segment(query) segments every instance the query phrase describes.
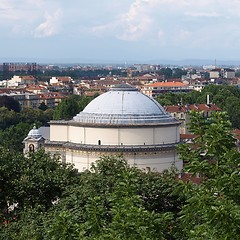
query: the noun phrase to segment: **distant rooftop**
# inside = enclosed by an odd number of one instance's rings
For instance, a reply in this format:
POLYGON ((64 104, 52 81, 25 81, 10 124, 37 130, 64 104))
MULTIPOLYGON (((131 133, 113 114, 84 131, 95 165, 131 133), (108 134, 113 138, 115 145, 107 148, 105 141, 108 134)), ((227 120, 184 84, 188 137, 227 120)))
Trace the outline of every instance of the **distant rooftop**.
POLYGON ((134 87, 128 84, 122 83, 124 84, 117 84, 110 88, 112 89, 109 90, 114 91, 137 91, 139 90, 134 87))

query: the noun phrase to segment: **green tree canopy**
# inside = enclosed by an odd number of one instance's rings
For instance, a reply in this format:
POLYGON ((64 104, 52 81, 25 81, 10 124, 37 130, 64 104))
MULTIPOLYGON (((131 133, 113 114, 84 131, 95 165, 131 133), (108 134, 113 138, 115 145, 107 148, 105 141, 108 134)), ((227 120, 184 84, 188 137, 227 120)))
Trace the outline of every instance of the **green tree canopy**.
POLYGON ((68 120, 72 119, 72 118, 86 107, 86 105, 96 96, 92 97, 90 97, 75 95, 73 95, 68 98, 61 101, 57 107, 55 108, 53 118, 56 120, 65 119, 63 120, 68 120))
MULTIPOLYGON (((182 203, 178 196, 174 194, 174 190, 179 184, 176 180, 174 172, 165 172, 161 174, 153 172, 146 173, 133 167, 129 167, 126 162, 122 157, 112 156, 114 157, 103 157, 95 164, 91 170, 80 174, 78 181, 65 188, 65 192, 61 195, 58 194, 59 198, 58 202, 49 209, 44 210, 36 205, 37 202, 46 205, 45 201, 42 203, 41 191, 45 192, 45 186, 53 189, 51 193, 47 191, 44 195, 50 196, 48 199, 54 199, 56 195, 56 190, 46 182, 50 180, 45 172, 41 175, 39 175, 42 170, 37 172, 35 177, 30 175, 32 171, 36 167, 26 167, 24 171, 24 182, 18 186, 24 189, 21 201, 18 196, 17 200, 21 202, 21 206, 37 206, 33 208, 28 208, 21 212, 17 221, 11 223, 0 232, 0 235, 6 239, 34 239, 37 237, 40 239, 166 239, 173 234, 173 222, 176 217, 182 203), (39 183, 32 185, 33 181, 30 179, 38 179, 39 183), (23 197, 26 193, 35 195, 23 197), (26 229, 26 222, 28 226, 26 229)), ((62 183, 56 182, 55 177, 52 181, 64 186, 65 182, 62 183)), ((34 161, 37 166, 37 158, 34 156, 34 161)))
POLYGON ((165 171, 161 173, 153 172, 145 172, 129 166, 122 156, 113 156, 103 157, 92 166, 91 170, 78 174, 70 167, 66 166, 42 152, 34 153, 27 158, 4 149, 0 153, 0 202, 2 211, 2 220, 9 219, 8 223, 2 224, 0 231, 0 238, 8 240, 39 239, 150 239, 186 240, 191 239, 240 239, 240 176, 239 172, 240 158, 240 153, 236 150, 235 139, 232 134, 231 124, 225 112, 217 112, 212 114, 210 118, 206 119, 199 112, 192 112, 190 129, 197 136, 191 143, 181 144, 179 148, 179 154, 185 165, 184 171, 201 176, 201 184, 197 185, 177 179, 175 170, 165 171), (9 203, 18 203, 13 212, 8 210, 9 203))
POLYGON ((16 112, 20 112, 21 108, 19 102, 13 98, 8 96, 0 96, 0 107, 6 107, 7 109, 12 110, 16 112))
POLYGON ((178 239, 240 239, 240 189, 239 185, 240 181, 239 169, 240 159, 240 153, 235 148, 235 140, 231 132, 231 124, 227 117, 226 113, 222 112, 213 113, 210 118, 206 120, 200 113, 192 111, 191 131, 197 135, 192 144, 185 144, 180 146, 179 150, 188 172, 202 176, 202 183, 198 185, 184 183, 179 190, 187 196, 187 200, 180 213, 179 223, 181 231, 178 232, 178 239))
POLYGON ((49 154, 44 153, 43 151, 39 151, 26 157, 21 154, 15 152, 1 147, 0 150, 0 209, 2 209, 0 226, 5 221, 12 221, 14 216, 16 219, 21 218, 21 214, 27 209, 39 208, 42 211, 50 208, 56 200, 62 196, 64 190, 70 185, 74 184, 78 178, 77 171, 70 166, 60 163, 57 157, 52 158, 49 154), (12 210, 8 209, 11 205, 15 206, 12 210))

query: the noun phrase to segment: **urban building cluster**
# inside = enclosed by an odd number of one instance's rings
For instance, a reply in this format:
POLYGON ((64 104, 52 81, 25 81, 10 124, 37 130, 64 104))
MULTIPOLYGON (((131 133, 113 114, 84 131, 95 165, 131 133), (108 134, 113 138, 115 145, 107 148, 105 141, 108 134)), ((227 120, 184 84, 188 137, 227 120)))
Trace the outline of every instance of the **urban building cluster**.
POLYGON ((135 87, 141 92, 150 97, 156 98, 158 95, 169 92, 176 93, 189 92, 194 90, 201 91, 207 84, 226 84, 239 85, 240 78, 236 77, 234 69, 226 68, 219 68, 215 67, 211 69, 201 68, 199 67, 193 71, 193 67, 180 67, 187 73, 178 77, 167 77, 164 71, 166 68, 171 69, 172 72, 176 71, 177 67, 161 67, 160 65, 138 64, 130 66, 110 66, 78 65, 68 66, 40 65, 36 63, 3 63, 0 67, 3 73, 2 77, 12 74, 12 78, 0 80, 0 95, 5 95, 10 96, 19 101, 22 107, 27 107, 38 108, 42 102, 48 107, 53 108, 57 106, 61 100, 72 94, 87 96, 91 96, 104 93, 110 88, 117 84, 127 83, 135 87), (101 72, 96 76, 89 76, 77 78, 66 76, 66 72, 79 70, 84 71, 97 71, 101 72), (51 75, 47 79, 45 75, 44 81, 35 74, 38 70, 43 76, 45 71, 58 70, 63 76, 57 76, 51 75), (113 75, 115 69, 125 73, 125 76, 113 75), (104 76, 100 70, 107 72, 104 76))

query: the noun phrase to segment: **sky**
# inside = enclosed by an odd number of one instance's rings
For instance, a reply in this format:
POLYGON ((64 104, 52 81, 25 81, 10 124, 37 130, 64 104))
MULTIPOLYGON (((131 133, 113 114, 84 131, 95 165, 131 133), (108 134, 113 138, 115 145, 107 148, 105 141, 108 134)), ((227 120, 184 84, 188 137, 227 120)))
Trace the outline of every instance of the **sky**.
POLYGON ((19 59, 30 59, 37 62, 41 61, 78 62, 108 62, 154 62, 165 59, 179 60, 186 59, 209 59, 236 60, 240 60, 240 0, 108 0, 27 0, 0 0, 0 59, 15 61, 19 59))

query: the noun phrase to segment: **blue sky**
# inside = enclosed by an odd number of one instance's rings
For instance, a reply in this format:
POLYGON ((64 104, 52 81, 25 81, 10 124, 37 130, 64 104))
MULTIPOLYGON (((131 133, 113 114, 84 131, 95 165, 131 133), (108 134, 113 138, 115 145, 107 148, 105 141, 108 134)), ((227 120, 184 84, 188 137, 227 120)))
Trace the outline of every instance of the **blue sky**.
POLYGON ((38 61, 40 59, 52 59, 62 61, 107 61, 126 62, 130 61, 141 62, 162 59, 207 59, 240 60, 240 0, 112 0, 68 0, 0 0, 0 33, 1 39, 0 58, 12 59, 27 58, 38 61))

